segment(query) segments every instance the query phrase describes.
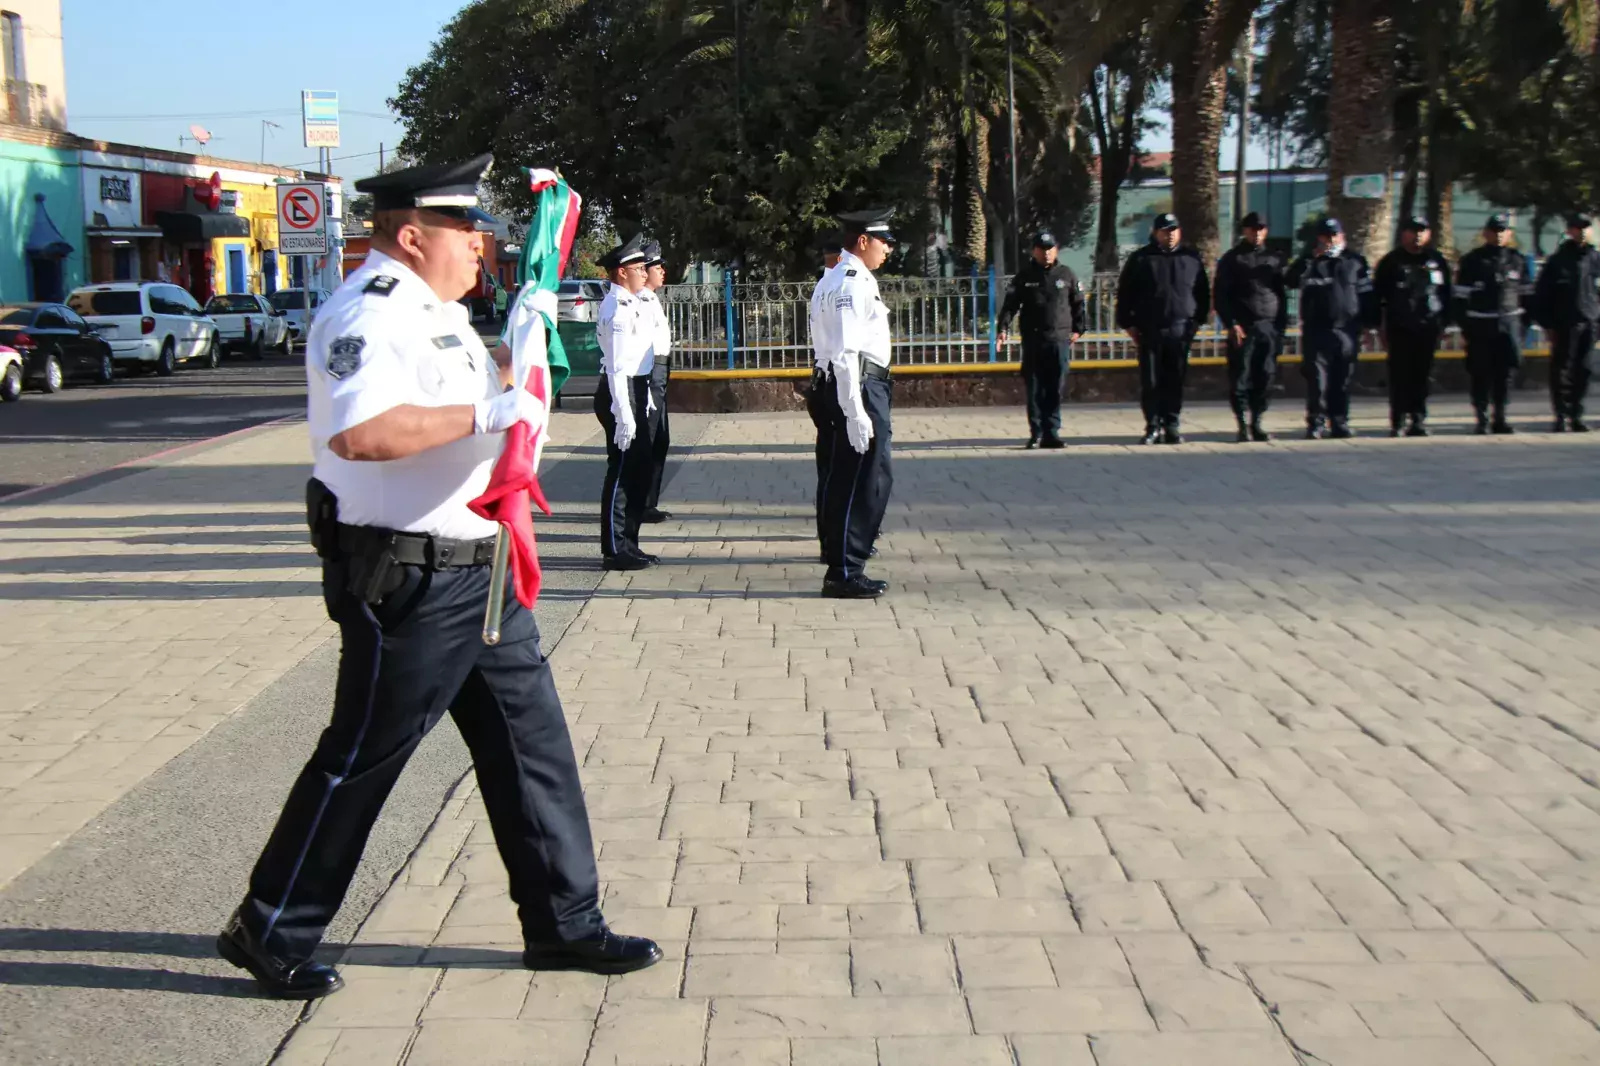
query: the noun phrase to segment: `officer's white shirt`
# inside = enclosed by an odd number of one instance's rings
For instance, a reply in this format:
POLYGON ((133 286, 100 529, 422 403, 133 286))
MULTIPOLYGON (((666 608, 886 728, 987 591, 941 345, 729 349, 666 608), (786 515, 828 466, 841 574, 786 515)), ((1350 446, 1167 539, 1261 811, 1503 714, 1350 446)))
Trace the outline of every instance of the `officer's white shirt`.
POLYGON ((858 352, 864 360, 885 368, 890 365, 891 349, 889 314, 880 296, 878 283, 873 275, 858 258, 850 255, 848 263, 843 257, 838 267, 840 272, 832 298, 833 312, 830 317, 831 340, 835 353, 835 363, 858 352))
POLYGON ((656 328, 647 303, 638 295, 630 293, 626 288, 612 284, 600 308, 597 327, 597 339, 603 353, 602 369, 605 374, 632 377, 648 374, 653 369, 656 328))
POLYGON ((308 422, 314 455, 314 473, 337 496, 340 522, 463 539, 493 537, 497 525, 472 513, 466 504, 485 491, 504 439, 500 434, 473 435, 402 459, 381 462, 344 460, 328 449, 331 438, 400 405, 446 406, 471 404, 501 392, 497 371, 463 304, 442 299, 408 267, 377 250, 332 294, 313 324, 307 340, 308 422))
POLYGON ((849 252, 843 252, 834 266, 825 270, 814 288, 809 305, 812 342, 815 364, 818 368, 825 369, 831 367, 838 354, 837 333, 833 330, 832 297, 848 263, 855 260, 849 252))
POLYGON ((649 319, 654 325, 651 335, 652 353, 652 363, 655 358, 665 358, 670 356, 672 346, 669 320, 662 302, 654 291, 646 287, 637 294, 637 298, 644 302, 648 311, 649 319))

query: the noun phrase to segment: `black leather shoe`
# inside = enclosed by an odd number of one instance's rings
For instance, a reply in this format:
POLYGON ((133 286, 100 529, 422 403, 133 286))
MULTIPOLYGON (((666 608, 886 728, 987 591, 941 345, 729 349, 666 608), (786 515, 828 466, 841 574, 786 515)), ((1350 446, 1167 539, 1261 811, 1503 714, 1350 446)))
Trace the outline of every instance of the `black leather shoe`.
POLYGON ((1029 450, 1037 448, 1041 440, 1037 437, 1030 436, 1027 441, 1024 447, 1029 450))
POLYGON ((1320 440, 1326 435, 1322 424, 1311 424, 1307 426, 1305 433, 1305 439, 1310 440, 1320 440))
POLYGON ((1586 433, 1590 431, 1590 427, 1579 417, 1573 417, 1570 421, 1570 431, 1576 433, 1586 433))
POLYGON ((861 574, 845 580, 825 580, 822 592, 823 598, 850 599, 874 599, 880 597, 887 589, 886 583, 869 579, 861 574))
POLYGON ((630 552, 625 552, 603 557, 602 568, 607 571, 626 572, 638 571, 648 569, 651 564, 649 559, 641 554, 630 552))
POLYGON ((1172 445, 1183 444, 1183 438, 1177 426, 1173 425, 1164 428, 1162 432, 1161 440, 1163 444, 1172 445))
POLYGON ((1551 433, 1563 433, 1567 431, 1567 423, 1565 418, 1558 418, 1553 421, 1551 429, 1551 433))
POLYGON ((1334 422, 1328 432, 1328 436, 1334 439, 1348 439, 1354 437, 1355 433, 1347 424, 1340 422, 1334 422))
POLYGON ((1481 416, 1476 419, 1473 431, 1474 435, 1487 435, 1489 431, 1489 420, 1485 417, 1481 416))
POLYGON ((1063 440, 1053 437, 1043 439, 1039 445, 1041 449, 1048 450, 1057 450, 1062 449, 1066 446, 1063 440))
POLYGON ((663 954, 656 943, 646 938, 621 935, 604 928, 598 935, 582 940, 526 945, 522 958, 524 967, 531 970, 546 971, 580 971, 608 975, 623 974, 647 968, 662 960, 663 954))
POLYGON ((1392 439, 1400 438, 1402 435, 1402 429, 1393 426, 1389 432, 1389 437, 1392 439))
POLYGON ((637 553, 640 558, 644 559, 647 564, 654 565, 661 563, 661 558, 657 555, 646 553, 641 550, 637 553))
POLYGON ((871 558, 877 557, 880 551, 874 546, 869 548, 868 557, 871 558))
POLYGON ((1259 420, 1251 422, 1250 429, 1250 433, 1252 441, 1257 442, 1268 442, 1272 440, 1271 434, 1264 430, 1259 420))
POLYGON ((1143 445, 1155 445, 1160 443, 1162 438, 1162 433, 1159 427, 1148 427, 1140 442, 1143 445))
POLYGON ((1429 437, 1429 432, 1421 420, 1413 420, 1404 434, 1408 437, 1429 437))
POLYGON ((1236 441, 1240 443, 1251 442, 1251 433, 1249 428, 1243 420, 1237 422, 1236 441))
POLYGON ((1514 427, 1502 418, 1494 421, 1491 426, 1491 432, 1496 435, 1511 435, 1515 433, 1514 427))
POLYGON ((657 508, 649 508, 645 513, 641 520, 643 523, 652 524, 665 522, 672 518, 672 514, 657 508))
POLYGON ((294 961, 273 956, 260 945, 235 913, 216 940, 218 955, 233 965, 249 972, 264 992, 276 998, 300 1000, 316 999, 332 994, 343 987, 343 980, 332 966, 309 960, 294 961))

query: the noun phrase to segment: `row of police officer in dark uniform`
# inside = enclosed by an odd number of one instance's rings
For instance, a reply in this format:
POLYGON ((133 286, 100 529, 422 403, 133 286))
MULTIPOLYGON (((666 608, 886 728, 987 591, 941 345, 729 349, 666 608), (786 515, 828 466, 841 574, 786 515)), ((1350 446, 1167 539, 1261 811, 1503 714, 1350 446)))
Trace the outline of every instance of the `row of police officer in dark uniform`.
MULTIPOLYGON (((1550 334, 1550 383, 1555 432, 1587 432, 1584 408, 1600 307, 1600 254, 1589 241, 1590 218, 1569 216, 1567 237, 1532 285, 1525 257, 1510 246, 1511 222, 1504 214, 1488 218, 1482 246, 1462 258, 1454 280, 1449 263, 1431 243, 1429 222, 1414 216, 1402 228, 1401 246, 1384 255, 1373 272, 1363 257, 1347 249, 1339 220, 1326 218, 1317 225, 1315 249, 1288 264, 1267 246, 1268 225, 1254 212, 1243 219, 1241 241, 1218 262, 1214 294, 1198 252, 1182 243, 1179 222, 1171 213, 1156 216, 1150 243, 1131 254, 1119 278, 1115 321, 1137 345, 1146 444, 1180 444, 1183 388, 1191 342, 1214 306, 1225 332, 1230 396, 1240 442, 1271 439, 1261 424, 1287 324, 1287 291, 1298 289, 1306 395, 1306 438, 1350 438, 1350 394, 1363 332, 1376 327, 1387 349, 1391 436, 1425 436, 1430 374, 1441 336, 1453 318, 1463 326, 1477 433, 1513 433, 1506 415, 1509 387, 1521 360, 1524 315, 1530 314, 1550 334)), ((1035 314, 1034 337, 1082 333, 1081 300, 1038 280, 1038 268, 1018 272, 1000 319, 1003 326, 1014 303, 1021 302, 1024 312, 1024 376, 1030 371, 1028 299, 1042 300, 1047 308, 1035 314)), ((1033 384, 1029 385, 1030 447, 1039 437, 1059 442, 1059 391, 1042 393, 1048 407, 1036 412, 1033 384)))

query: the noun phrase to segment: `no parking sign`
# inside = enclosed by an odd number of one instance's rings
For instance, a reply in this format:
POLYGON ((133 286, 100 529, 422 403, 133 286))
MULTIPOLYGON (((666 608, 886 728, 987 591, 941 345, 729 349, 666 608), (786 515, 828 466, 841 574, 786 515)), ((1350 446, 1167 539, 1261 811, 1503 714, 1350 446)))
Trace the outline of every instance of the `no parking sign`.
POLYGON ((277 187, 277 214, 279 249, 283 255, 324 255, 328 253, 327 217, 324 209, 325 187, 320 183, 284 184, 277 187))

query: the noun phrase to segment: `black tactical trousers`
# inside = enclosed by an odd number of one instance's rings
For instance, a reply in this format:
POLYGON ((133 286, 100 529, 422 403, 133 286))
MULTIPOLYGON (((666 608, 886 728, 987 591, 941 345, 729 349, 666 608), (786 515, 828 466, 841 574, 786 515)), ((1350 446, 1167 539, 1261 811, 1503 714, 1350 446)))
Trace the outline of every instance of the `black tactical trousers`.
POLYGON ((823 418, 818 428, 819 485, 817 493, 820 537, 829 580, 846 580, 862 574, 886 512, 893 482, 891 458, 891 389, 889 380, 867 376, 862 386, 863 400, 874 434, 865 453, 857 453, 848 440, 845 414, 838 400, 835 381, 827 377, 815 392, 816 405, 823 418), (825 449, 819 439, 825 434, 830 438, 825 449), (827 454, 827 468, 820 467, 824 450, 827 454))
POLYGON ((1353 329, 1305 326, 1302 332, 1302 369, 1307 382, 1306 417, 1308 426, 1322 426, 1326 421, 1341 425, 1349 421, 1350 391, 1357 363, 1358 335, 1353 329))
POLYGON ((324 562, 323 594, 328 614, 341 628, 342 645, 331 719, 295 784, 252 875, 240 918, 271 952, 293 960, 309 957, 341 904, 379 810, 415 748, 448 710, 471 752, 478 782, 527 941, 582 939, 602 927, 592 840, 572 744, 533 614, 517 601, 508 581, 501 644, 486 647, 481 636, 490 578, 488 565, 442 570, 402 567, 403 583, 374 606, 347 592, 344 563, 324 562))
POLYGON ((1586 322, 1567 328, 1550 330, 1550 364, 1549 368, 1552 409, 1556 418, 1582 418, 1591 371, 1591 361, 1596 340, 1596 323, 1586 322))
POLYGON ((631 378, 632 410, 637 428, 634 439, 625 453, 617 448, 615 441, 616 420, 611 408, 611 392, 608 379, 602 374, 594 398, 594 410, 604 429, 607 464, 601 499, 601 546, 603 555, 608 557, 638 548, 639 533, 654 472, 654 437, 663 407, 647 413, 651 379, 648 374, 631 378))
POLYGON ((646 500, 646 510, 658 509, 667 456, 670 450, 671 438, 667 402, 667 394, 671 366, 670 359, 656 358, 650 379, 651 388, 657 407, 658 424, 652 439, 652 457, 654 465, 650 487, 646 500))
POLYGON ((1426 327, 1389 326, 1387 330, 1387 358, 1389 401, 1392 425, 1397 427, 1410 417, 1426 418, 1432 366, 1439 341, 1438 329, 1426 327))
POLYGON ((1257 417, 1266 412, 1268 392, 1275 376, 1280 337, 1273 321, 1261 320, 1243 325, 1245 336, 1242 342, 1235 341, 1230 330, 1227 340, 1227 351, 1230 404, 1235 415, 1257 417))
POLYGON ((1147 427, 1178 427, 1181 418, 1184 382, 1186 377, 1189 349, 1192 336, 1190 324, 1184 323, 1159 329, 1141 328, 1138 351, 1141 386, 1141 405, 1147 427))
POLYGON ((1030 437, 1036 439, 1059 439, 1061 418, 1060 410, 1071 359, 1071 339, 1024 335, 1022 339, 1022 372, 1025 388, 1030 437))
POLYGON ((815 454, 818 487, 814 502, 818 540, 822 558, 829 558, 825 518, 826 476, 832 464, 834 439, 832 424, 832 411, 837 408, 836 398, 829 395, 836 386, 826 372, 819 369, 814 371, 810 389, 806 398, 807 410, 816 431, 815 454))
POLYGON ((1521 361, 1522 325, 1516 316, 1502 316, 1495 318, 1467 318, 1465 322, 1466 366, 1469 375, 1471 401, 1479 418, 1487 417, 1491 409, 1496 421, 1503 420, 1508 400, 1510 384, 1521 361))

